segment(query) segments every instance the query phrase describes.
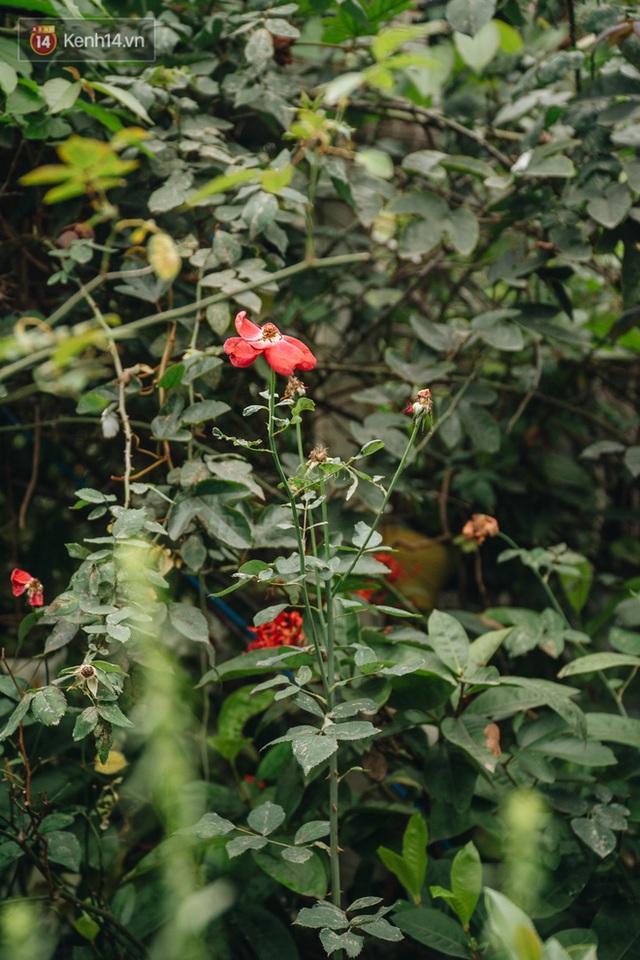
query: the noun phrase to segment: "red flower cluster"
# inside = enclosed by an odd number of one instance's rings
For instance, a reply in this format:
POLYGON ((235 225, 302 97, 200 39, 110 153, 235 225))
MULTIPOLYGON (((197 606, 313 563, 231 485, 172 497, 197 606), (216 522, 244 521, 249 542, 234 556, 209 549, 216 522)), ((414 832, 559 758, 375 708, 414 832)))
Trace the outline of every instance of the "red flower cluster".
POLYGON ((239 336, 225 340, 224 349, 235 367, 246 367, 251 365, 262 353, 270 367, 277 373, 291 377, 295 369, 310 370, 316 366, 316 359, 307 346, 296 338, 281 334, 278 328, 270 322, 260 327, 246 318, 246 312, 242 311, 235 317, 235 325, 239 336))
POLYGON ((256 775, 246 774, 243 779, 246 784, 250 785, 254 785, 261 790, 266 788, 266 782, 263 780, 257 780, 255 776, 256 775))
MULTIPOLYGON (((405 571, 403 567, 393 555, 388 553, 380 552, 373 555, 376 560, 382 563, 389 568, 389 573, 385 574, 384 579, 391 584, 404 575, 405 571)), ((377 584, 369 588, 364 588, 353 592, 370 603, 375 597, 379 597, 384 593, 377 584)))
POLYGON ((302 646, 306 641, 306 637, 302 629, 302 615, 296 611, 287 612, 282 610, 273 621, 249 629, 256 635, 256 639, 248 645, 247 651, 258 649, 277 647, 285 645, 292 646, 302 646))
POLYGON ((13 596, 21 596, 26 590, 28 601, 33 606, 43 606, 44 601, 43 596, 43 588, 41 582, 26 571, 17 568, 12 571, 10 578, 13 596))

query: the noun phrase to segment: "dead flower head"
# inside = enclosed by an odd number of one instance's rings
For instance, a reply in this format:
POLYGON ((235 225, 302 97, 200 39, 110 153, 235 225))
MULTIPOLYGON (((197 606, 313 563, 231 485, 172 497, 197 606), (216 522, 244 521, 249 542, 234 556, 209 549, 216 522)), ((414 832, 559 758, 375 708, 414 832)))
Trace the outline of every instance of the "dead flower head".
POLYGON ((479 546, 483 544, 487 537, 496 537, 499 533, 499 526, 497 521, 494 517, 484 514, 474 514, 465 524, 461 533, 462 538, 479 546))
POLYGON ((307 462, 307 466, 311 466, 326 463, 328 459, 328 449, 323 443, 317 443, 311 451, 307 462))
POLYGON ((307 389, 306 385, 298 378, 295 376, 289 376, 286 387, 284 392, 283 399, 297 400, 305 396, 307 389))

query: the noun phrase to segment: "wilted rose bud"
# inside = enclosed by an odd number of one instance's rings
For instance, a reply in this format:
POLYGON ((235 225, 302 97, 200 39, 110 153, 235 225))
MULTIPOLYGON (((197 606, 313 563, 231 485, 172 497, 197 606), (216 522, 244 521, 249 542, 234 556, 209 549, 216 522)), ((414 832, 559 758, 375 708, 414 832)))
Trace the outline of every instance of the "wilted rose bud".
POLYGON ((283 395, 283 399, 289 399, 296 400, 304 397, 308 389, 302 381, 295 376, 289 376, 286 387, 283 395))
POLYGON ((494 537, 498 535, 499 531, 499 526, 497 521, 494 517, 483 514, 474 514, 471 519, 466 522, 462 530, 461 536, 466 540, 475 543, 479 546, 483 544, 487 537, 494 537))
POLYGON ((92 226, 85 222, 79 222, 63 227, 56 241, 57 246, 64 249, 68 249, 76 240, 95 239, 95 232, 92 226))

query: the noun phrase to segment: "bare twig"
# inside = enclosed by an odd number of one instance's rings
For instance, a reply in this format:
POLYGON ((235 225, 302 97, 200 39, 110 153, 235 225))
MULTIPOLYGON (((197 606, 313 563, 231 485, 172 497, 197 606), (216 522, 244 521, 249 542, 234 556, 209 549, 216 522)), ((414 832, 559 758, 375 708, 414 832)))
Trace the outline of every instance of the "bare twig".
POLYGON ((39 464, 41 435, 40 416, 40 409, 37 405, 34 412, 35 423, 33 434, 32 471, 19 511, 18 526, 20 530, 24 530, 26 525, 26 516, 29 504, 32 498, 37 482, 39 464))

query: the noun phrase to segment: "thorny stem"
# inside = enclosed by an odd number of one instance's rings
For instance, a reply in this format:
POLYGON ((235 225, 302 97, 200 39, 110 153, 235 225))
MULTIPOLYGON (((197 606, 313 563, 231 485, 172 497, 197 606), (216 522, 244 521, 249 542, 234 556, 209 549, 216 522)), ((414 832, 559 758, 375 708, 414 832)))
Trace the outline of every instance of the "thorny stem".
MULTIPOLYGON (((329 790, 330 854, 331 898, 334 905, 341 907, 341 881, 339 851, 339 785, 338 750, 330 758, 329 790)), ((335 628, 333 609, 333 591, 330 586, 325 592, 326 604, 326 631, 327 673, 331 686, 325 690, 327 699, 327 712, 331 712, 335 705, 335 628)), ((325 558, 328 562, 331 557, 331 547, 329 539, 329 526, 325 484, 323 479, 320 483, 320 492, 322 499, 321 509, 324 532, 325 558)))
POLYGON ((297 541, 300 566, 301 586, 306 615, 312 629, 312 637, 317 659, 325 691, 329 688, 324 660, 317 632, 316 622, 312 612, 306 579, 305 551, 295 499, 287 478, 282 467, 275 441, 275 371, 270 368, 269 395, 268 428, 269 445, 273 460, 291 508, 293 524, 297 541))

